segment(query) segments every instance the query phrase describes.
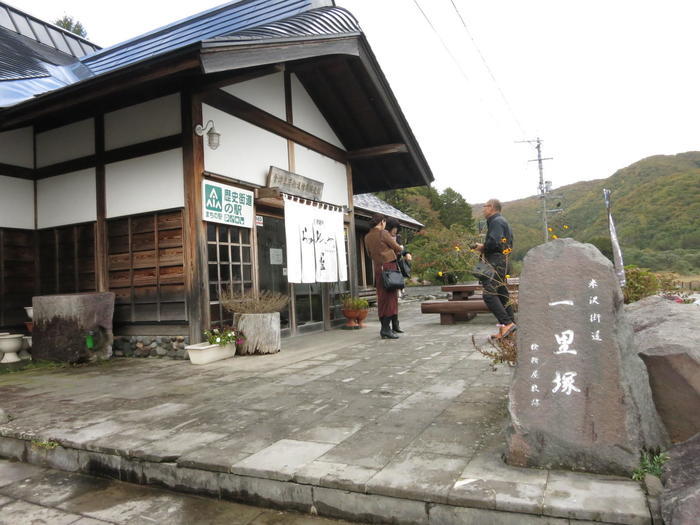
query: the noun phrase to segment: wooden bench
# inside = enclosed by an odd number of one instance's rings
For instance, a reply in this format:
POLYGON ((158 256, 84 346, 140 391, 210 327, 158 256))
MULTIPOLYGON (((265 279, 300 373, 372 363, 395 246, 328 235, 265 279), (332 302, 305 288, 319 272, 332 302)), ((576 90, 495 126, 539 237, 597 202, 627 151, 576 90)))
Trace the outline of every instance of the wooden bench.
POLYGON ((366 289, 362 289, 358 290, 358 298, 362 298, 367 300, 370 306, 376 305, 377 301, 376 288, 368 288, 366 289))
POLYGON ((421 303, 421 312, 425 314, 432 313, 440 314, 440 325, 451 325, 458 321, 468 321, 472 319, 479 313, 490 312, 482 299, 467 299, 469 300, 427 301, 421 303))

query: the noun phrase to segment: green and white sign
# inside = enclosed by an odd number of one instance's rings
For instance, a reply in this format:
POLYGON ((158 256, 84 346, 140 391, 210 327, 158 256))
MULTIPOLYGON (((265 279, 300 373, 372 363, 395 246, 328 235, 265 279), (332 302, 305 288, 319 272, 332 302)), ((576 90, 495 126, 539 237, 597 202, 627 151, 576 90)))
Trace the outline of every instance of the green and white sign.
POLYGON ((254 196, 253 192, 227 185, 205 180, 202 189, 202 200, 203 219, 207 221, 248 228, 253 228, 253 206, 254 196))

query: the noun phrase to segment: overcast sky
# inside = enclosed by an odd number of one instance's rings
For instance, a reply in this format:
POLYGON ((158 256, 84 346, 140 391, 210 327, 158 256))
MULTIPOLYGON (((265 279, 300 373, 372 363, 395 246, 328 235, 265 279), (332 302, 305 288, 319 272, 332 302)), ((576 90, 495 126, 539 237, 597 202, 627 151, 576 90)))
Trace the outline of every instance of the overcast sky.
MULTIPOLYGON (((697 149, 700 118, 700 70, 696 59, 700 44, 700 3, 696 0, 530 0, 417 0, 428 21, 413 0, 336 0, 356 15, 428 160, 438 189, 451 186, 473 204, 491 197, 510 200, 536 194, 538 181, 534 147, 515 141, 542 137, 544 157, 555 157, 545 163, 545 177, 557 187, 582 180, 603 178, 636 161, 655 154, 673 154, 697 149)), ((88 38, 98 45, 109 46, 222 3, 216 0, 186 1, 182 0, 97 2, 93 0, 9 0, 12 5, 50 22, 66 13, 81 21, 88 31, 88 38)))

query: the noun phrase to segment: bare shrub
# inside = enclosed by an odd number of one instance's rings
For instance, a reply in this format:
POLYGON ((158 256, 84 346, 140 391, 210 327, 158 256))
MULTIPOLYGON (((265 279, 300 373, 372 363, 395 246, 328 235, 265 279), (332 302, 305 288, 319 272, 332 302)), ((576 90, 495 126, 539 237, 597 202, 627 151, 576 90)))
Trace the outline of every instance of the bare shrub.
POLYGON ((221 292, 220 301, 224 309, 232 313, 265 313, 278 312, 284 309, 289 300, 288 296, 277 292, 265 291, 255 294, 253 292, 245 293, 234 292, 228 289, 221 292))

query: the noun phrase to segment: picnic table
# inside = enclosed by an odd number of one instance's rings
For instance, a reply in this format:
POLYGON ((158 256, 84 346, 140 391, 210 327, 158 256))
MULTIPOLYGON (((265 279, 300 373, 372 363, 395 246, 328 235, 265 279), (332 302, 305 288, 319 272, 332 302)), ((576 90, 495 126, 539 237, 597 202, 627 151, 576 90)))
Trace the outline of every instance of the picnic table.
MULTIPOLYGON (((458 321, 469 321, 473 319, 477 313, 488 313, 489 309, 483 300, 483 286, 478 282, 466 283, 442 286, 441 290, 451 294, 447 301, 442 300, 428 301, 421 303, 421 309, 422 313, 435 313, 440 314, 440 325, 450 325, 454 324, 458 321)), ((519 280, 518 278, 509 278, 507 284, 510 293, 517 295, 519 280)))

